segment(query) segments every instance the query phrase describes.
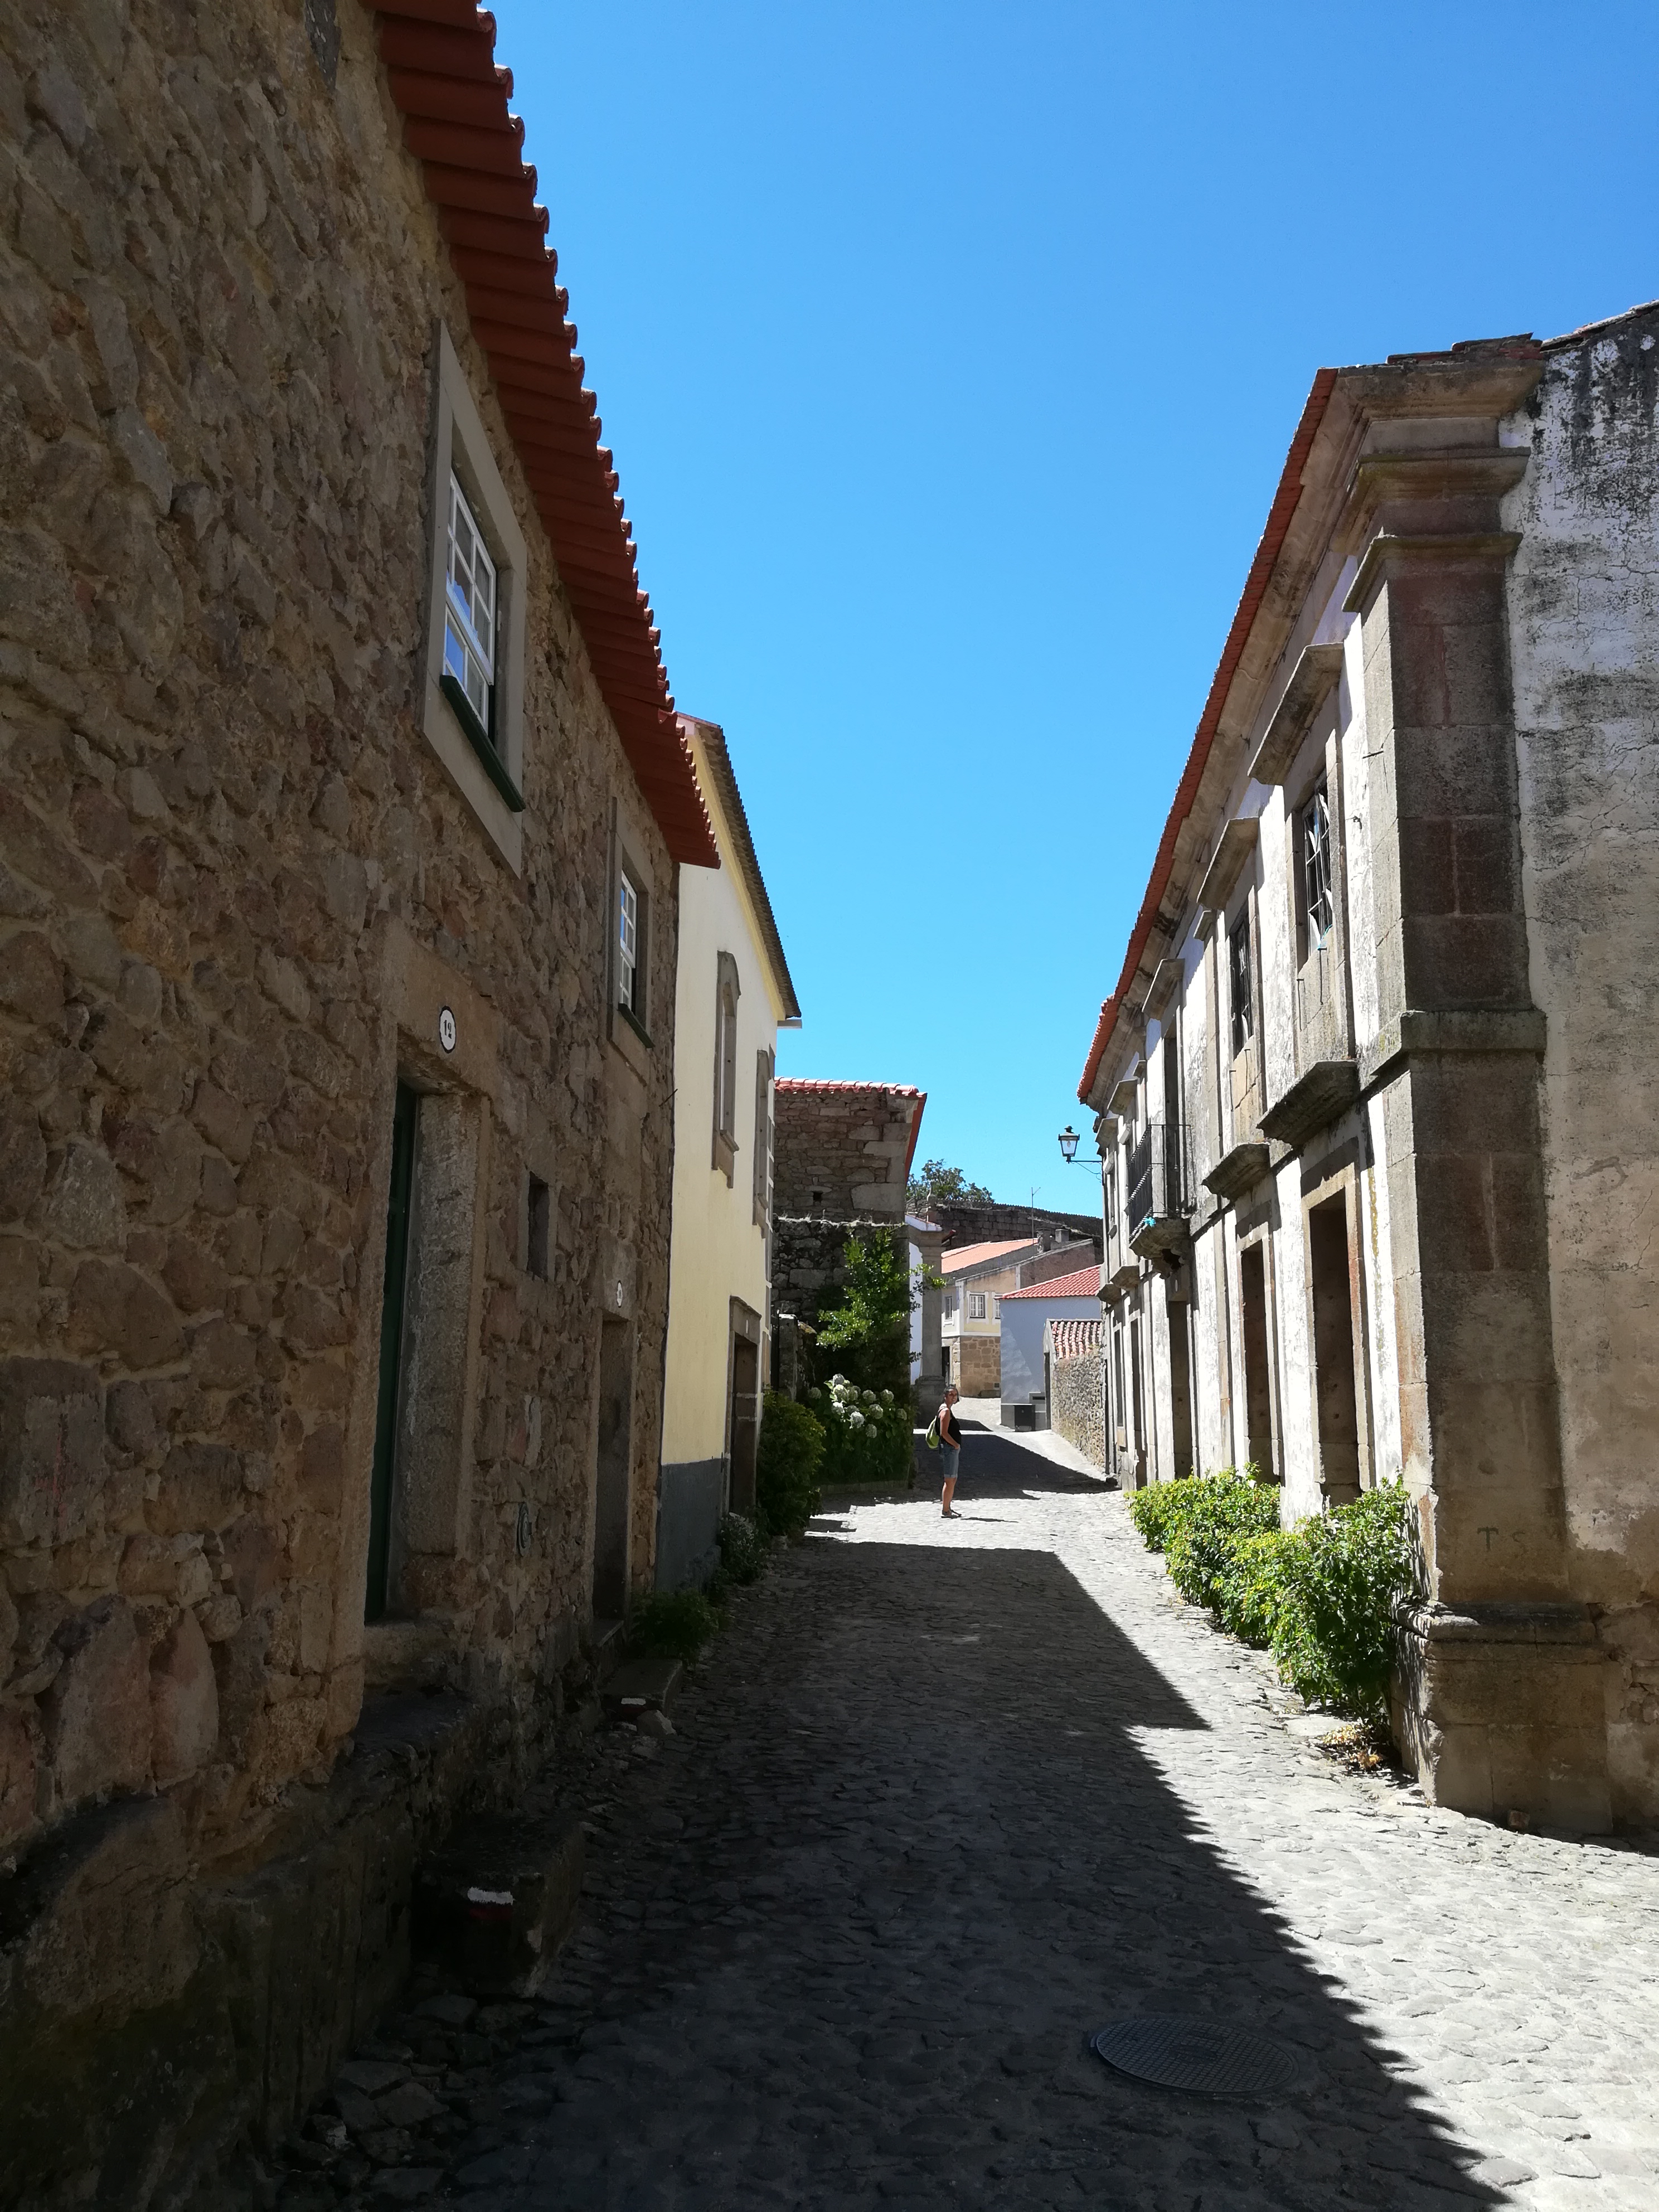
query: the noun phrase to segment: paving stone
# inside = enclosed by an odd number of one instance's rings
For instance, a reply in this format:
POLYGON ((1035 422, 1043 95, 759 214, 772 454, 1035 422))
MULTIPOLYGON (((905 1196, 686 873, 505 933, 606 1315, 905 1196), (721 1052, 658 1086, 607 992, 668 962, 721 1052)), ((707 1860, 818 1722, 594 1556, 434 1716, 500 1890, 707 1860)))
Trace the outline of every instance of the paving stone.
POLYGON ((453 2045, 453 2070, 400 2080, 471 2116, 471 2133, 448 2106, 404 2132, 401 2172, 442 2168, 445 2191, 483 2212, 593 2208, 1031 2207, 1225 2205, 1231 2212, 1326 2212, 1335 2204, 1462 2212, 1474 2205, 1648 2212, 1659 2157, 1659 1984, 1633 1962, 1659 1955, 1659 1863, 1647 1852, 1501 1832, 1431 1809, 1395 1774, 1351 1775, 1321 1748, 1263 1657, 1229 1643, 1176 1599, 1114 1495, 1012 1439, 970 1436, 957 1521, 919 1499, 853 1506, 733 1598, 732 1624, 677 1692, 675 1734, 647 1764, 610 1735, 568 1729, 550 1770, 546 1819, 580 1818, 588 1849, 579 1927, 532 2004, 471 2009, 437 1983, 410 1990, 402 2020, 453 2045), (1276 2100, 1226 2105, 1116 2078, 1085 2050, 1091 2029, 1133 2010, 1190 2014, 1278 2040, 1303 2057, 1306 2083, 1276 2100))

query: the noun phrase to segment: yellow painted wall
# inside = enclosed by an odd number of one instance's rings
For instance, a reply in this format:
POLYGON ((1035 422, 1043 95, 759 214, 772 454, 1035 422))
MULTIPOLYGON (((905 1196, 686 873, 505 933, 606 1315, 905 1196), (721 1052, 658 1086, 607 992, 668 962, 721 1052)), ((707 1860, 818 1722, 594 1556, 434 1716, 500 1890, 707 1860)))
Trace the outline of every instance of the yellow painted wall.
POLYGON ((687 866, 681 869, 675 1044, 675 1163, 670 1267, 670 1297, 662 1461, 668 1465, 717 1458, 725 1451, 730 1298, 736 1295, 766 1319, 768 1313, 763 1239, 754 1220, 755 1074, 757 1052, 775 1048, 778 1023, 784 1012, 699 738, 692 735, 698 775, 722 858, 719 871, 687 866), (718 955, 731 953, 738 972, 736 1122, 738 1152, 732 1186, 713 1162, 718 955))

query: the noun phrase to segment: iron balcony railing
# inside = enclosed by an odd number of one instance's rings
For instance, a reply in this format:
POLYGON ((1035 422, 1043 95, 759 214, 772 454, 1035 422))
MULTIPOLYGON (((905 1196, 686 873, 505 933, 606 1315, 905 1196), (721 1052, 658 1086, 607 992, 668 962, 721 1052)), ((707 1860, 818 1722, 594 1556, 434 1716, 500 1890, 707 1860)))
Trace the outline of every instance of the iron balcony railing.
POLYGON ((1130 1239, 1149 1221, 1182 1217, 1193 1211, 1187 1132, 1179 1122, 1153 1120, 1132 1141, 1129 1148, 1127 1218, 1130 1239))

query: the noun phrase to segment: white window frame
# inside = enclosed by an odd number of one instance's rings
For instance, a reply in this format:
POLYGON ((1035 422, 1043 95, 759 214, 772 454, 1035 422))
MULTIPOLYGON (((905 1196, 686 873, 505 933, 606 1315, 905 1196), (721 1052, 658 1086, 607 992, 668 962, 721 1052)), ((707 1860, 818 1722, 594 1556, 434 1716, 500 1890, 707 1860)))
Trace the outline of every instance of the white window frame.
POLYGON ((421 728, 423 736, 495 850, 516 875, 523 869, 524 702, 527 555, 525 538, 448 331, 436 325, 433 422, 428 487, 428 564, 421 728), (490 713, 484 729, 495 757, 493 769, 444 690, 445 650, 452 603, 448 583, 452 483, 459 487, 475 530, 494 569, 494 636, 490 641, 490 713))
POLYGON ((446 577, 444 663, 493 743, 497 586, 497 568, 462 487, 452 467, 449 482, 446 577))
POLYGON ((1000 1321, 1001 1294, 993 1294, 991 1299, 991 1319, 1000 1321))
POLYGON ((970 1291, 968 1295, 968 1310, 967 1318, 970 1321, 984 1321, 987 1317, 987 1301, 985 1293, 970 1291))
POLYGON ((618 868, 618 1004, 639 1018, 639 892, 626 862, 618 868))

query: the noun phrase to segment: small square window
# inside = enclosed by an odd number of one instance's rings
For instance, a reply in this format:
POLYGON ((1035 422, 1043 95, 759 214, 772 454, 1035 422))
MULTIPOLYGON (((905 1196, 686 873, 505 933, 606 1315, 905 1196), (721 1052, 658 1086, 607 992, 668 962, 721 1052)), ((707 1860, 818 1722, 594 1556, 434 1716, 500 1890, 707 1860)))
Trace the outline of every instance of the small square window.
POLYGON ((526 1233, 526 1272, 536 1279, 547 1280, 550 1268, 550 1194, 548 1183, 532 1176, 528 1180, 526 1233))
POLYGON ((637 1018, 642 1018, 639 957, 639 895, 635 885, 626 870, 619 871, 618 961, 619 982, 618 1002, 637 1018))

